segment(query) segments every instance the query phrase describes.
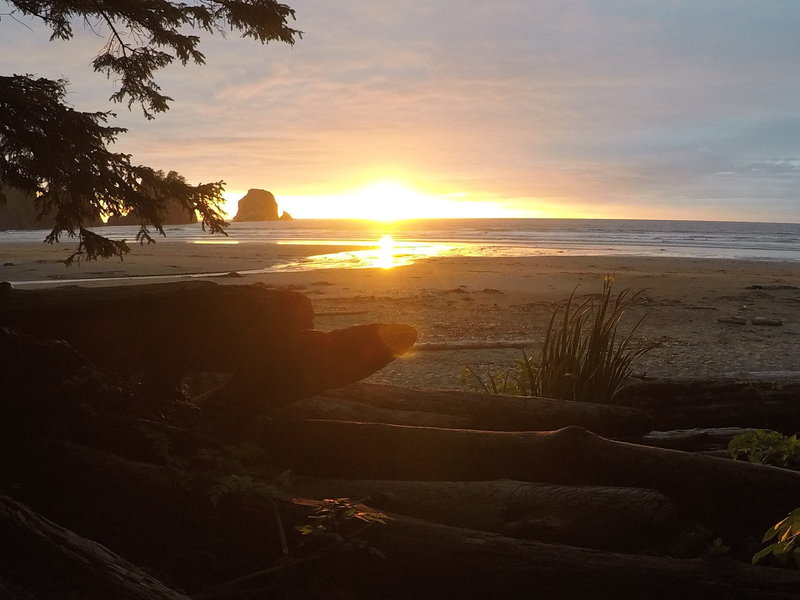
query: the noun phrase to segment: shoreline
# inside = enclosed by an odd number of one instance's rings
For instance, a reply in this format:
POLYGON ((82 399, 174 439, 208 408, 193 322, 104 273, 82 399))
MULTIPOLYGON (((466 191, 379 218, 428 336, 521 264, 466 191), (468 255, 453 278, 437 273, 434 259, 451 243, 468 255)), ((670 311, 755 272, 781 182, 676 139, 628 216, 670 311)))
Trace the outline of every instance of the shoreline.
POLYGON ((69 252, 67 244, 17 247, 11 257, 8 246, 0 244, 4 265, 0 270, 0 280, 15 280, 14 274, 47 281, 47 287, 67 284, 63 276, 74 268, 95 280, 76 283, 88 285, 112 285, 144 283, 148 274, 168 272, 164 279, 185 276, 169 270, 215 271, 219 276, 192 276, 224 284, 262 283, 270 287, 296 290, 310 297, 316 313, 316 328, 330 330, 368 322, 399 322, 415 326, 419 332, 419 350, 393 362, 366 381, 430 389, 462 389, 459 377, 466 364, 482 371, 491 363, 510 365, 522 355, 518 348, 485 347, 522 341, 540 341, 555 306, 576 289, 576 297, 599 293, 605 275, 615 275, 615 289, 645 290, 643 299, 626 314, 621 331, 646 316, 634 338, 641 343, 658 345, 637 364, 636 372, 657 377, 706 377, 738 372, 796 371, 796 347, 800 337, 800 264, 792 262, 750 261, 698 258, 607 256, 466 257, 441 256, 390 269, 334 269, 240 273, 285 261, 301 260, 324 247, 295 244, 199 245, 160 241, 154 246, 135 247, 125 260, 92 262, 68 269, 61 262, 69 252), (753 325, 754 316, 781 321, 779 326, 753 325), (730 316, 745 320, 744 324, 720 322, 730 316), (134 277, 126 280, 103 278, 108 275, 134 277))

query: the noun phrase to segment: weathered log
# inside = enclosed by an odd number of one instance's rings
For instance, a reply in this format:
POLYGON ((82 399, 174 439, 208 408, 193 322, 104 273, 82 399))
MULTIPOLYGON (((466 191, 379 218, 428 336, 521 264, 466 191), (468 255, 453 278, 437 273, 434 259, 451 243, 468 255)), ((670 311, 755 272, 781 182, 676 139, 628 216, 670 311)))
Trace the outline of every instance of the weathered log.
POLYGON ((367 324, 329 332, 313 331, 313 312, 308 298, 295 292, 271 290, 259 285, 224 286, 203 282, 102 288, 61 288, 54 290, 13 290, 0 297, 0 325, 47 339, 65 340, 92 361, 125 375, 137 375, 174 386, 188 371, 213 371, 233 374, 226 397, 245 413, 264 412, 279 404, 360 380, 379 369, 414 345, 417 333, 411 326, 396 324, 367 324))
POLYGON ((721 428, 699 428, 664 431, 652 431, 637 441, 643 445, 693 452, 717 452, 726 449, 730 441, 736 436, 752 430, 752 428, 725 427, 721 428))
POLYGON ((127 460, 110 453, 75 444, 54 441, 9 447, 2 439, 0 446, 4 460, 0 462, 0 480, 7 489, 14 489, 14 499, 25 504, 42 516, 79 535, 97 542, 173 586, 190 591, 263 567, 264 562, 280 556, 273 508, 261 499, 260 510, 254 510, 253 503, 239 503, 236 495, 216 508, 209 499, 209 490, 215 482, 215 476, 127 460))
POLYGON ((800 381, 752 379, 670 379, 637 382, 623 388, 615 399, 618 404, 644 409, 653 416, 653 429, 662 430, 727 427, 758 428, 769 428, 791 435, 800 429, 800 381))
POLYGON ((471 482, 443 482, 372 480, 341 480, 301 478, 293 482, 291 492, 304 498, 348 497, 378 509, 447 525, 498 533, 509 537, 634 553, 662 549, 680 532, 674 504, 665 496, 657 492, 636 488, 585 486, 566 486, 506 480, 471 482))
POLYGON ((328 389, 340 387, 367 377, 410 349, 418 336, 414 327, 401 324, 365 324, 332 331, 301 330, 285 343, 276 356, 256 357, 256 361, 251 360, 246 371, 242 369, 236 371, 227 392, 227 397, 248 414, 263 413, 294 399, 307 397, 328 389), (259 365, 266 358, 267 365, 259 365))
POLYGON ((230 286, 198 281, 194 282, 87 288, 76 286, 42 290, 13 290, 0 297, 0 325, 46 338, 63 339, 92 360, 118 371, 138 371, 152 375, 179 377, 187 371, 236 371, 256 361, 266 362, 271 357, 278 358, 286 339, 301 330, 313 328, 313 309, 308 298, 296 292, 271 290, 261 285, 230 286))
POLYGON ((34 564, 36 572, 28 575, 41 576, 46 573, 49 585, 63 594, 71 592, 72 597, 91 598, 114 598, 132 600, 191 600, 186 596, 174 591, 136 566, 96 542, 84 538, 42 517, 22 504, 0 493, 0 529, 5 547, 13 550, 13 556, 7 556, 3 562, 10 561, 22 572, 34 564))
POLYGON ((429 411, 394 409, 376 406, 362 402, 318 395, 295 401, 278 409, 272 416, 285 419, 316 419, 384 423, 426 427, 459 428, 467 429, 472 428, 473 419, 468 417, 438 413, 435 406, 431 406, 429 411))
MULTIPOLYGON (((618 600, 672 600, 677 597, 700 598, 707 600, 787 600, 795 598, 800 576, 797 572, 756 567, 727 560, 677 559, 653 556, 636 556, 514 539, 490 533, 441 525, 389 513, 386 525, 371 527, 358 537, 380 552, 385 558, 351 552, 325 553, 294 578, 295 585, 307 582, 312 575, 326 587, 308 587, 301 596, 297 588, 291 597, 324 598, 332 597, 406 599, 458 598, 471 599, 544 598, 555 600, 572 600, 579 598, 618 600)), ((226 598, 235 592, 276 590, 281 582, 275 576, 286 572, 285 568, 263 570, 224 586, 196 594, 197 599, 210 600, 226 598)))
POLYGON ((573 600, 580 598, 619 600, 673 600, 677 598, 701 598, 705 600, 728 600, 795 599, 800 585, 800 573, 752 566, 725 560, 715 561, 678 559, 608 553, 566 546, 512 539, 494 534, 439 525, 398 516, 389 520, 386 526, 370 528, 368 540, 386 556, 386 560, 353 565, 351 570, 343 571, 335 566, 328 570, 328 577, 349 580, 361 597, 396 599, 423 598, 464 598, 468 599, 543 598, 550 600, 573 600))
POLYGON ((329 421, 274 422, 265 432, 264 440, 276 457, 281 456, 296 472, 314 476, 350 479, 380 479, 465 481, 502 479, 563 484, 635 487, 659 491, 671 498, 683 515, 731 532, 762 531, 794 509, 800 497, 800 473, 759 465, 604 439, 578 427, 570 427, 547 433, 519 433, 423 428, 378 424, 329 421))
MULTIPOLYGON (((438 525, 393 514, 386 526, 372 527, 363 535, 386 559, 330 554, 289 580, 300 597, 322 597, 311 589, 304 591, 309 571, 318 579, 362 598, 504 598, 522 597, 570 598, 673 598, 677 596, 727 599, 793 599, 800 584, 800 573, 732 563, 617 554, 510 538, 489 533, 438 525)), ((60 517, 96 534, 101 541, 110 539, 126 551, 126 559, 140 553, 145 563, 190 590, 205 589, 232 578, 265 568, 280 556, 270 503, 253 495, 247 503, 232 501, 215 510, 194 489, 190 494, 181 478, 168 469, 147 467, 74 446, 59 444, 32 457, 43 467, 41 473, 18 472, 16 479, 28 497, 60 517), (219 563, 230 565, 221 571, 219 563)), ((0 467, 7 478, 9 466, 5 461, 0 467)))
MULTIPOLYGON (((548 431, 572 425, 579 426, 602 435, 612 437, 637 437, 652 430, 652 421, 645 411, 623 406, 616 406, 549 399, 485 394, 472 392, 448 391, 429 391, 378 384, 356 383, 345 387, 326 391, 321 397, 357 402, 367 405, 395 411, 408 411, 449 415, 465 420, 456 421, 458 427, 495 431, 548 431)), ((309 414, 306 408, 304 417, 309 414)))

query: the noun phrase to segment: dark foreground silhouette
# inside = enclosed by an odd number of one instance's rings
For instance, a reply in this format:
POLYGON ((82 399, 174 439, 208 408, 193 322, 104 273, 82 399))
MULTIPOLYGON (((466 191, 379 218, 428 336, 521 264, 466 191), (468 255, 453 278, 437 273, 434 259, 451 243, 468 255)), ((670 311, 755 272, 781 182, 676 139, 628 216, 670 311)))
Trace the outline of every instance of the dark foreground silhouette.
POLYGON ((789 383, 780 389, 753 382, 646 382, 627 389, 622 406, 413 390, 355 383, 413 345, 416 333, 408 326, 371 324, 334 332, 315 332, 310 302, 303 295, 252 286, 197 284, 95 290, 5 291, 0 299, 0 438, 4 459, 0 464, 0 597, 39 598, 679 598, 795 598, 800 590, 800 573, 748 563, 765 530, 799 504, 800 473, 715 457, 713 428, 792 425, 797 387, 789 383), (652 431, 707 427, 707 431, 669 435, 652 431))

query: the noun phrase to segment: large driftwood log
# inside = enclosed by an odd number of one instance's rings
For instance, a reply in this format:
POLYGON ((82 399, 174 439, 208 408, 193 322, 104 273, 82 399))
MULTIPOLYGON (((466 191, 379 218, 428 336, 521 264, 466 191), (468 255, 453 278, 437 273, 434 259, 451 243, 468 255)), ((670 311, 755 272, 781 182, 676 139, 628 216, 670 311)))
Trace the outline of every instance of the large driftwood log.
POLYGON ((0 530, 5 548, 13 551, 13 556, 8 556, 4 561, 18 565, 17 570, 24 571, 35 565, 34 583, 41 584, 35 577, 47 572, 50 581, 49 586, 58 591, 59 595, 69 593, 74 597, 103 599, 112 598, 123 600, 191 600, 186 596, 176 592, 137 567, 96 542, 84 538, 42 517, 27 507, 0 493, 0 530))
POLYGON ((40 515, 81 536, 95 541, 175 587, 191 591, 259 568, 281 554, 273 508, 265 501, 247 503, 235 494, 215 508, 209 497, 209 491, 216 482, 214 473, 193 472, 123 459, 111 453, 76 444, 44 440, 26 445, 18 443, 11 446, 2 439, 0 450, 5 458, 0 464, 0 479, 8 489, 14 489, 14 499, 25 504, 40 515))
POLYGON ((722 428, 698 428, 664 431, 652 431, 640 439, 639 443, 650 446, 694 452, 716 453, 725 451, 731 440, 738 435, 752 430, 752 428, 726 427, 722 428))
POLYGON ((729 531, 762 531, 795 508, 800 497, 800 473, 766 466, 608 440, 577 427, 570 427, 547 433, 518 433, 422 428, 379 424, 326 421, 275 422, 265 433, 263 440, 297 472, 315 476, 351 479, 383 479, 464 481, 501 479, 566 484, 636 487, 662 492, 672 499, 683 515, 729 531))
POLYGON ((295 292, 271 290, 261 285, 225 286, 202 282, 104 288, 65 288, 53 290, 7 291, 0 298, 0 326, 44 338, 64 340, 89 359, 112 370, 174 385, 190 371, 212 371, 232 374, 226 399, 248 414, 266 412, 276 405, 360 380, 379 369, 414 345, 417 333, 411 326, 396 324, 369 324, 328 332, 313 330, 313 311, 307 297, 295 292))
MULTIPOLYGON (((523 598, 618 600, 673 600, 680 597, 708 600, 787 600, 795 598, 800 576, 797 572, 755 567, 727 560, 675 559, 653 556, 636 556, 514 539, 490 533, 441 525, 389 513, 386 525, 371 527, 362 537, 385 556, 382 560, 369 555, 341 552, 324 554, 304 572, 303 582, 312 574, 326 584, 327 590, 307 589, 303 595, 296 592, 291 597, 317 598, 344 597, 350 598, 415 599, 461 598, 471 600, 523 598)), ((280 584, 275 575, 286 573, 286 568, 264 570, 239 580, 195 595, 198 599, 211 600, 226 598, 246 590, 277 590, 280 584)))
POLYGON ((790 435, 800 429, 800 411, 797 406, 800 395, 800 381, 772 381, 760 379, 747 380, 737 379, 669 379, 637 382, 622 389, 614 401, 622 405, 635 407, 645 410, 653 416, 653 429, 660 430, 731 427, 774 429, 790 435))
MULTIPOLYGON (((329 390, 320 396, 298 404, 297 413, 305 418, 312 418, 314 406, 330 414, 337 405, 342 407, 342 415, 346 415, 353 402, 394 412, 379 412, 375 418, 362 419, 376 422, 376 418, 387 417, 397 419, 384 422, 400 424, 411 424, 403 418, 405 412, 434 413, 450 417, 453 424, 442 426, 501 431, 548 431, 572 425, 579 426, 599 434, 611 437, 638 437, 652 430, 652 421, 646 412, 634 408, 540 398, 493 395, 472 392, 428 391, 377 384, 355 383, 345 387, 329 390)), ((342 420, 340 417, 322 417, 342 420)), ((425 425, 438 426, 427 421, 425 425)), ((360 409, 366 416, 367 411, 360 409)))
MULTIPOLYGON (((795 598, 800 581, 799 573, 721 561, 682 560, 651 556, 635 556, 515 539, 495 534, 434 524, 392 514, 386 525, 369 528, 364 537, 387 558, 374 560, 365 555, 329 554, 323 559, 297 571, 297 577, 288 579, 298 598, 330 598, 307 586, 310 575, 357 598, 498 598, 535 597, 572 599, 579 597, 624 599, 689 597, 754 600, 795 598)), ((267 568, 281 556, 273 509, 268 500, 252 495, 233 495, 217 509, 203 499, 202 487, 189 486, 170 469, 139 465, 107 454, 67 444, 40 449, 31 458, 43 467, 38 474, 25 469, 26 461, 22 461, 17 472, 6 461, 0 465, 4 479, 14 478, 36 511, 111 548, 119 548, 126 557, 166 575, 194 596, 197 590, 215 587, 224 581, 267 568)), ((308 501, 282 507, 282 512, 297 522, 311 505, 308 501)), ((299 540, 290 538, 290 549, 299 540)))
MULTIPOLYGON (((558 545, 511 539, 493 534, 444 526, 398 516, 388 521, 387 526, 370 529, 370 542, 385 554, 387 560, 374 562, 346 574, 354 577, 362 597, 387 598, 465 598, 469 599, 544 598, 551 600, 574 600, 578 598, 617 600, 673 600, 677 598, 701 598, 705 600, 729 600, 796 599, 800 576, 797 572, 755 567, 729 561, 681 560, 661 557, 615 554, 558 545)), ((337 576, 332 568, 329 577, 337 576)))
POLYGON ((273 415, 278 418, 295 420, 304 419, 315 419, 383 423, 414 426, 465 429, 472 428, 473 419, 467 416, 459 416, 437 412, 437 407, 433 404, 426 410, 410 410, 386 408, 359 401, 323 395, 318 395, 308 398, 300 399, 278 409, 273 415))
POLYGON ((180 377, 187 371, 236 371, 264 357, 277 357, 286 340, 301 330, 313 328, 313 311, 309 298, 296 292, 271 290, 261 285, 232 286, 203 282, 175 283, 92 288, 72 287, 38 290, 12 290, 0 296, 0 325, 46 338, 63 339, 92 360, 118 371, 139 371, 147 374, 180 377))
POLYGON ((511 537, 594 548, 629 552, 654 551, 673 541, 679 527, 677 514, 673 503, 664 495, 654 491, 634 488, 588 486, 568 486, 505 480, 470 482, 451 482, 351 480, 301 478, 293 482, 291 493, 306 498, 346 497, 360 500, 371 507, 447 525, 497 533, 511 537))

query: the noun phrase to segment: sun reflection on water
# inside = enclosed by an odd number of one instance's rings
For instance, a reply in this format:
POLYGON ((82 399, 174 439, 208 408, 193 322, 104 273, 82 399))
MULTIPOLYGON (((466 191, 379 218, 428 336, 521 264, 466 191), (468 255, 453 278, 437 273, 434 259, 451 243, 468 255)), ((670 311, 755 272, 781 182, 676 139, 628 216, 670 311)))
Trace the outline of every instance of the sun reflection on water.
POLYGON ((397 267, 412 265, 415 261, 442 255, 451 250, 451 245, 441 243, 398 241, 388 234, 382 237, 372 245, 365 245, 364 249, 330 253, 310 256, 299 261, 275 266, 275 270, 304 270, 326 268, 344 268, 348 269, 375 268, 387 270, 397 267))
POLYGON ((377 255, 374 260, 372 266, 385 269, 389 269, 397 266, 401 266, 396 259, 394 252, 395 248, 395 244, 393 238, 387 234, 380 239, 377 251, 377 255))

